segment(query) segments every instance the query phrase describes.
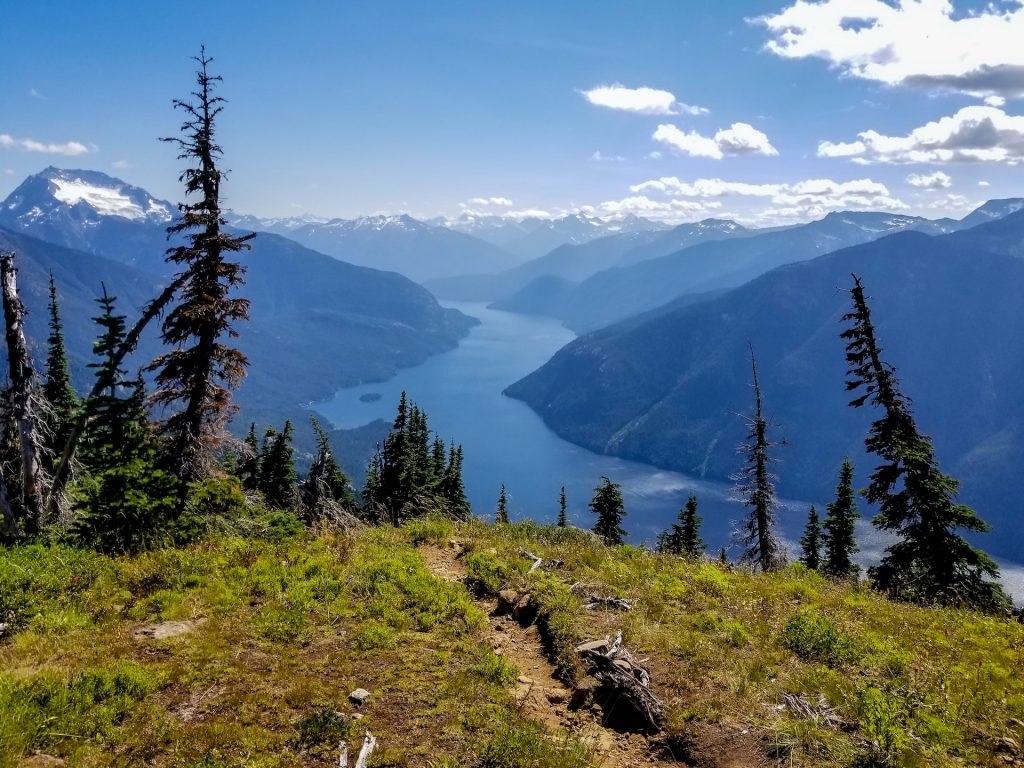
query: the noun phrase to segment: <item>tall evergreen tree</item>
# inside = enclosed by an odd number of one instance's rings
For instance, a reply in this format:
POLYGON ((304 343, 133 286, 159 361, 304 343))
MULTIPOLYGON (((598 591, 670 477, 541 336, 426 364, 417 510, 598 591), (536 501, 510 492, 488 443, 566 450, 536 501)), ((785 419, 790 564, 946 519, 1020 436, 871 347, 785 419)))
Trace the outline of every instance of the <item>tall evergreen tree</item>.
POLYGON ((260 459, 261 453, 260 446, 257 436, 255 422, 252 422, 244 442, 244 452, 238 463, 237 472, 242 486, 245 490, 254 491, 259 489, 260 479, 260 459))
POLYGON ((350 481, 335 458, 328 434, 316 418, 311 416, 310 421, 317 439, 318 449, 308 473, 301 486, 301 498, 309 514, 316 517, 324 504, 329 502, 349 507, 354 501, 350 481))
POLYGON ((197 89, 192 95, 196 101, 174 100, 174 106, 186 113, 181 136, 162 139, 179 147, 178 158, 189 163, 181 175, 186 195, 198 199, 178 205, 182 217, 168 228, 168 236, 184 236, 184 243, 169 248, 166 259, 179 267, 188 278, 179 292, 179 303, 166 314, 162 326, 162 339, 170 349, 157 357, 148 367, 156 373, 157 388, 151 402, 174 411, 161 428, 170 441, 169 457, 180 477, 189 482, 205 475, 227 423, 238 407, 231 403, 232 392, 244 377, 248 363, 245 356, 227 342, 238 335, 235 326, 248 318, 249 300, 232 296, 244 280, 244 267, 227 257, 249 247, 245 241, 254 236, 237 237, 228 233, 221 209, 221 184, 225 174, 218 166, 223 152, 216 139, 216 120, 223 109, 224 99, 212 93, 221 78, 208 73, 210 59, 201 48, 196 75, 197 89))
POLYGON ((851 559, 859 549, 855 540, 856 521, 860 516, 857 510, 856 495, 853 486, 854 467, 849 458, 844 458, 836 490, 835 500, 827 505, 827 512, 823 527, 824 558, 821 569, 827 575, 839 578, 856 578, 861 570, 851 559))
POLYGON ((679 533, 682 554, 692 557, 698 557, 704 554, 706 546, 700 535, 702 520, 698 513, 698 503, 695 495, 690 494, 687 503, 680 514, 681 525, 679 533))
POLYGON ((740 446, 740 452, 745 456, 746 464, 733 478, 737 483, 736 496, 750 511, 742 532, 738 538, 743 547, 741 559, 767 571, 781 567, 784 563, 783 548, 775 533, 777 503, 774 484, 776 478, 769 468, 775 460, 770 456, 771 449, 779 444, 768 439, 768 430, 771 425, 763 412, 762 394, 759 383, 755 356, 752 348, 750 352, 755 400, 755 415, 746 419, 749 429, 746 442, 740 446))
POLYGON ((801 548, 801 555, 800 562, 810 569, 816 571, 821 569, 822 563, 821 555, 822 549, 822 528, 815 505, 811 505, 803 536, 800 540, 801 548))
POLYGON ((450 445, 449 460, 442 483, 442 498, 446 501, 450 513, 461 518, 469 517, 470 506, 466 497, 463 478, 463 467, 464 455, 462 445, 450 445))
POLYGON ((621 544, 628 533, 620 526, 626 514, 620 487, 606 476, 602 476, 589 505, 590 510, 596 515, 597 519, 593 531, 609 546, 621 544))
POLYGON ((101 314, 94 319, 101 331, 93 350, 99 360, 89 365, 96 371, 96 377, 107 385, 97 395, 86 402, 87 416, 83 456, 88 472, 76 491, 78 516, 74 523, 74 532, 85 541, 106 551, 133 552, 163 543, 166 539, 168 527, 175 517, 177 505, 175 479, 156 467, 156 444, 144 410, 145 395, 141 377, 128 382, 115 354, 123 341, 125 330, 124 317, 115 313, 115 300, 105 290, 100 300, 101 314))
POLYGON ((52 272, 49 281, 49 335, 47 341, 47 354, 45 380, 43 386, 43 394, 49 406, 50 411, 47 425, 49 434, 46 436, 47 462, 52 465, 54 456, 62 449, 70 431, 73 419, 79 407, 78 397, 71 383, 70 369, 64 337, 57 291, 52 272))
POLYGON ((501 484, 500 492, 495 515, 495 524, 508 524, 509 520, 507 504, 507 495, 505 485, 501 484))
POLYGON ((921 603, 936 603, 971 606, 987 610, 1001 610, 1011 603, 998 582, 999 567, 987 554, 971 546, 957 531, 985 532, 990 528, 970 507, 956 502, 958 482, 940 471, 930 439, 919 432, 907 398, 901 392, 894 368, 884 361, 860 278, 855 275, 851 294, 853 309, 842 318, 851 325, 841 334, 846 343, 848 370, 847 391, 860 391, 850 405, 856 408, 870 403, 882 412, 872 425, 864 445, 883 462, 873 472, 864 495, 868 502, 879 505, 879 512, 872 522, 878 529, 896 534, 898 540, 888 548, 882 562, 868 572, 874 586, 893 597, 921 603))
POLYGON ((261 462, 261 490, 267 505, 273 508, 290 510, 294 508, 297 500, 297 478, 295 466, 293 439, 293 426, 290 420, 286 420, 282 432, 274 433, 268 430, 269 440, 265 440, 265 450, 261 462))
POLYGON ((447 466, 447 459, 446 448, 444 442, 440 436, 435 436, 431 451, 431 469, 432 482, 436 490, 440 492, 447 466))
POLYGON ((681 555, 696 557, 704 553, 706 546, 699 534, 702 518, 697 514, 698 504, 696 495, 690 494, 686 504, 680 510, 678 514, 678 522, 672 524, 672 528, 661 533, 658 538, 658 551, 668 554, 681 555))
POLYGON ((567 515, 567 505, 566 490, 564 485, 562 485, 560 490, 559 501, 559 511, 557 521, 557 526, 561 528, 566 528, 568 524, 567 515))

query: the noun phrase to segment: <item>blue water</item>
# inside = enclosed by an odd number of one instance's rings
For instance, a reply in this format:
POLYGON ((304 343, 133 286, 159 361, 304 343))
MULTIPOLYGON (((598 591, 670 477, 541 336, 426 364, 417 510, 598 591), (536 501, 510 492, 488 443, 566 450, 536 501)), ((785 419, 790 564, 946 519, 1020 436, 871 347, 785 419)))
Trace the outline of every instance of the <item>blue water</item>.
MULTIPOLYGON (((700 512, 704 519, 703 536, 712 554, 725 545, 733 558, 740 554, 730 538, 745 510, 730 499, 731 486, 593 453, 558 438, 527 405, 502 395, 504 388, 542 365, 575 335, 553 319, 492 310, 479 303, 445 303, 482 321, 455 350, 433 357, 420 366, 403 370, 388 382, 341 389, 332 400, 314 407, 338 428, 358 427, 379 418, 391 420, 402 390, 427 411, 433 431, 462 443, 465 451, 464 477, 468 496, 476 515, 493 515, 502 482, 507 486, 511 519, 555 520, 560 486, 566 485, 570 520, 580 527, 591 527, 594 521, 586 506, 602 474, 621 484, 627 513, 624 525, 631 541, 653 543, 658 532, 671 525, 690 492, 698 495, 700 512), (380 394, 378 401, 362 402, 361 395, 380 394)), ((809 502, 783 500, 779 512, 780 529, 792 556, 805 521, 809 502)), ((877 560, 887 542, 863 519, 858 530, 863 564, 877 560)), ((1002 561, 1004 583, 1018 601, 1024 600, 1024 570, 1019 563, 1002 561)), ((814 500, 823 512, 824 500, 814 500)))
MULTIPOLYGON (((398 376, 387 382, 343 389, 330 401, 315 407, 337 427, 352 428, 379 418, 392 419, 398 398, 403 389, 429 414, 430 426, 446 440, 453 437, 465 450, 464 476, 468 496, 476 514, 493 514, 501 483, 507 485, 510 517, 553 521, 557 514, 560 485, 566 485, 571 521, 584 528, 593 524, 587 505, 602 474, 621 484, 627 512, 624 524, 633 542, 650 541, 673 521, 690 492, 697 494, 704 523, 704 538, 712 551, 729 544, 731 521, 742 516, 742 507, 728 500, 731 487, 632 462, 595 454, 558 438, 528 406, 501 394, 505 387, 542 365, 575 336, 555 320, 488 309, 483 303, 446 303, 482 321, 455 350, 434 357, 419 366, 401 371, 398 376), (380 393, 380 401, 362 402, 361 395, 380 393)), ((806 504, 786 504, 781 514, 785 527, 798 530, 806 513, 806 504)))

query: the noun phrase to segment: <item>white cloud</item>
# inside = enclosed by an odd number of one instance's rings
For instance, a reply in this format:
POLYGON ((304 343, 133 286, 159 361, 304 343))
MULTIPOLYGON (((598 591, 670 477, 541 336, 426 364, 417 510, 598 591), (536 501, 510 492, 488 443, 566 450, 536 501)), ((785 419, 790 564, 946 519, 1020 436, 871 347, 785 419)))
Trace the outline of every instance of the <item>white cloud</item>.
POLYGON ((951 0, 797 0, 782 11, 755 19, 772 34, 766 49, 779 56, 793 59, 820 58, 846 75, 892 85, 910 85, 955 90, 979 96, 994 95, 1009 97, 1024 95, 1024 7, 1017 1, 1014 8, 1004 10, 991 3, 976 13, 956 14, 951 0))
POLYGON ((621 162, 625 161, 625 157, 618 155, 613 155, 603 154, 599 149, 590 156, 590 161, 601 162, 621 162))
POLYGON ((778 155, 777 150, 773 147, 765 134, 747 123, 733 123, 729 128, 720 130, 712 137, 706 137, 695 131, 684 132, 673 124, 660 124, 652 136, 654 140, 664 143, 685 154, 696 157, 706 157, 714 159, 721 159, 726 155, 757 154, 772 156, 778 155))
POLYGON ((619 218, 629 215, 634 215, 657 221, 677 222, 683 219, 708 216, 717 213, 723 204, 717 201, 700 201, 673 199, 669 200, 653 200, 645 195, 632 195, 619 200, 609 200, 593 205, 582 206, 577 210, 588 215, 606 218, 619 218))
POLYGON ((45 100, 47 98, 43 94, 33 87, 29 92, 31 97, 41 100, 45 100))
POLYGON ((817 150, 820 157, 847 157, 859 164, 885 163, 1000 162, 1014 164, 1024 160, 1024 116, 1009 115, 1000 108, 977 105, 962 108, 954 115, 937 120, 915 129, 905 136, 888 136, 871 129, 858 134, 859 141, 844 143, 821 142, 817 150))
POLYGON ((112 167, 116 169, 125 169, 130 167, 129 161, 122 159, 113 162, 112 167))
POLYGON ((96 150, 94 146, 90 147, 75 141, 71 141, 64 143, 44 143, 31 138, 17 139, 7 134, 0 134, 0 148, 48 154, 59 154, 69 156, 83 155, 96 150))
POLYGON ((978 182, 978 186, 984 187, 988 187, 990 186, 990 182, 982 180, 978 182))
POLYGON ((949 188, 952 182, 950 177, 942 171, 937 171, 929 175, 919 174, 910 174, 906 179, 909 184, 916 187, 925 189, 934 190, 949 188))
POLYGON ((468 205, 487 206, 512 207, 513 201, 504 197, 478 197, 471 199, 465 203, 461 204, 464 208, 468 205))
POLYGON ((840 182, 829 179, 810 179, 788 183, 759 184, 703 178, 688 183, 672 176, 654 179, 631 186, 629 190, 635 194, 658 193, 668 196, 678 203, 680 198, 696 198, 705 201, 710 198, 736 197, 741 198, 762 198, 773 207, 758 216, 770 216, 773 220, 817 218, 832 210, 872 210, 901 211, 909 208, 904 202, 893 196, 884 184, 868 179, 862 179, 840 182))
POLYGON ((1001 107, 1006 104, 1006 100, 1003 96, 991 95, 984 98, 983 100, 986 105, 994 107, 1001 107))
POLYGON ((680 114, 699 115, 709 113, 706 108, 686 104, 677 101, 675 95, 669 91, 647 87, 629 88, 618 83, 610 85, 600 85, 581 93, 588 102, 596 106, 648 115, 673 115, 680 114))
POLYGON ((7 175, 14 175, 15 173, 14 169, 9 168, 5 168, 4 173, 7 175))

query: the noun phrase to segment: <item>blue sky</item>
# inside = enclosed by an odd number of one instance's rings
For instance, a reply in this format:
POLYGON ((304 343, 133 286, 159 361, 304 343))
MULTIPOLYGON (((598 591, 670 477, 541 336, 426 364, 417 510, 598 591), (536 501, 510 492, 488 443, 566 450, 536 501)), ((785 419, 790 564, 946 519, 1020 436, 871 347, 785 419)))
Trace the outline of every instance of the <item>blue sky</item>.
POLYGON ((229 206, 264 216, 309 212, 334 217, 403 210, 422 216, 476 211, 516 216, 527 210, 647 215, 671 222, 726 215, 761 224, 807 219, 836 208, 876 208, 930 216, 961 215, 983 199, 1024 194, 1018 161, 1024 157, 1024 117, 1018 117, 1024 81, 1024 15, 1019 2, 950 4, 944 0, 798 0, 547 3, 290 2, 66 3, 37 1, 6 6, 0 37, 5 63, 0 75, 0 195, 46 165, 104 170, 171 200, 179 199, 175 153, 156 139, 179 127, 171 102, 191 88, 191 57, 204 42, 225 79, 223 94, 231 101, 220 124, 230 176, 229 206))

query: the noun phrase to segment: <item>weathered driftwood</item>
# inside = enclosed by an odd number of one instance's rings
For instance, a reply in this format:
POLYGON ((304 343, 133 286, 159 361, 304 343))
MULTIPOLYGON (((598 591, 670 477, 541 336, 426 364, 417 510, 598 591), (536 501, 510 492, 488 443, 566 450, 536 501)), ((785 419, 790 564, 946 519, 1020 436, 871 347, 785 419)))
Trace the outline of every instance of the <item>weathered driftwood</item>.
POLYGON ((520 556, 533 561, 533 565, 529 568, 528 574, 533 572, 539 568, 543 561, 541 557, 519 548, 517 551, 520 556))
POLYGON ((611 597, 600 596, 590 591, 583 586, 581 582, 576 582, 570 587, 570 591, 580 593, 587 602, 582 606, 587 610, 593 610, 602 607, 627 611, 633 610, 633 601, 625 598, 611 597))
POLYGON ((43 491, 42 466, 40 458, 42 443, 33 404, 33 395, 35 387, 35 374, 31 365, 24 330, 24 318, 26 311, 18 295, 17 282, 17 271, 14 263, 15 253, 8 251, 0 251, 0 283, 2 287, 2 294, 13 411, 18 425, 21 461, 22 499, 26 514, 25 529, 28 534, 38 533, 43 524, 43 491))
POLYGON ((828 705, 827 701, 823 695, 819 694, 815 703, 800 695, 784 693, 784 708, 799 716, 810 720, 816 725, 821 725, 828 728, 839 729, 844 729, 849 726, 836 709, 828 705))
POLYGON ((601 683, 617 701, 627 704, 647 729, 656 732, 663 730, 665 716, 664 706, 650 690, 650 676, 648 671, 622 644, 621 630, 613 641, 609 636, 602 640, 585 643, 577 647, 577 651, 586 661, 589 674, 601 683))
MULTIPOLYGON (((370 757, 377 743, 377 740, 368 729, 365 733, 363 743, 357 757, 354 768, 366 768, 370 757)), ((341 742, 340 746, 339 768, 348 768, 348 747, 347 742, 341 742)))

